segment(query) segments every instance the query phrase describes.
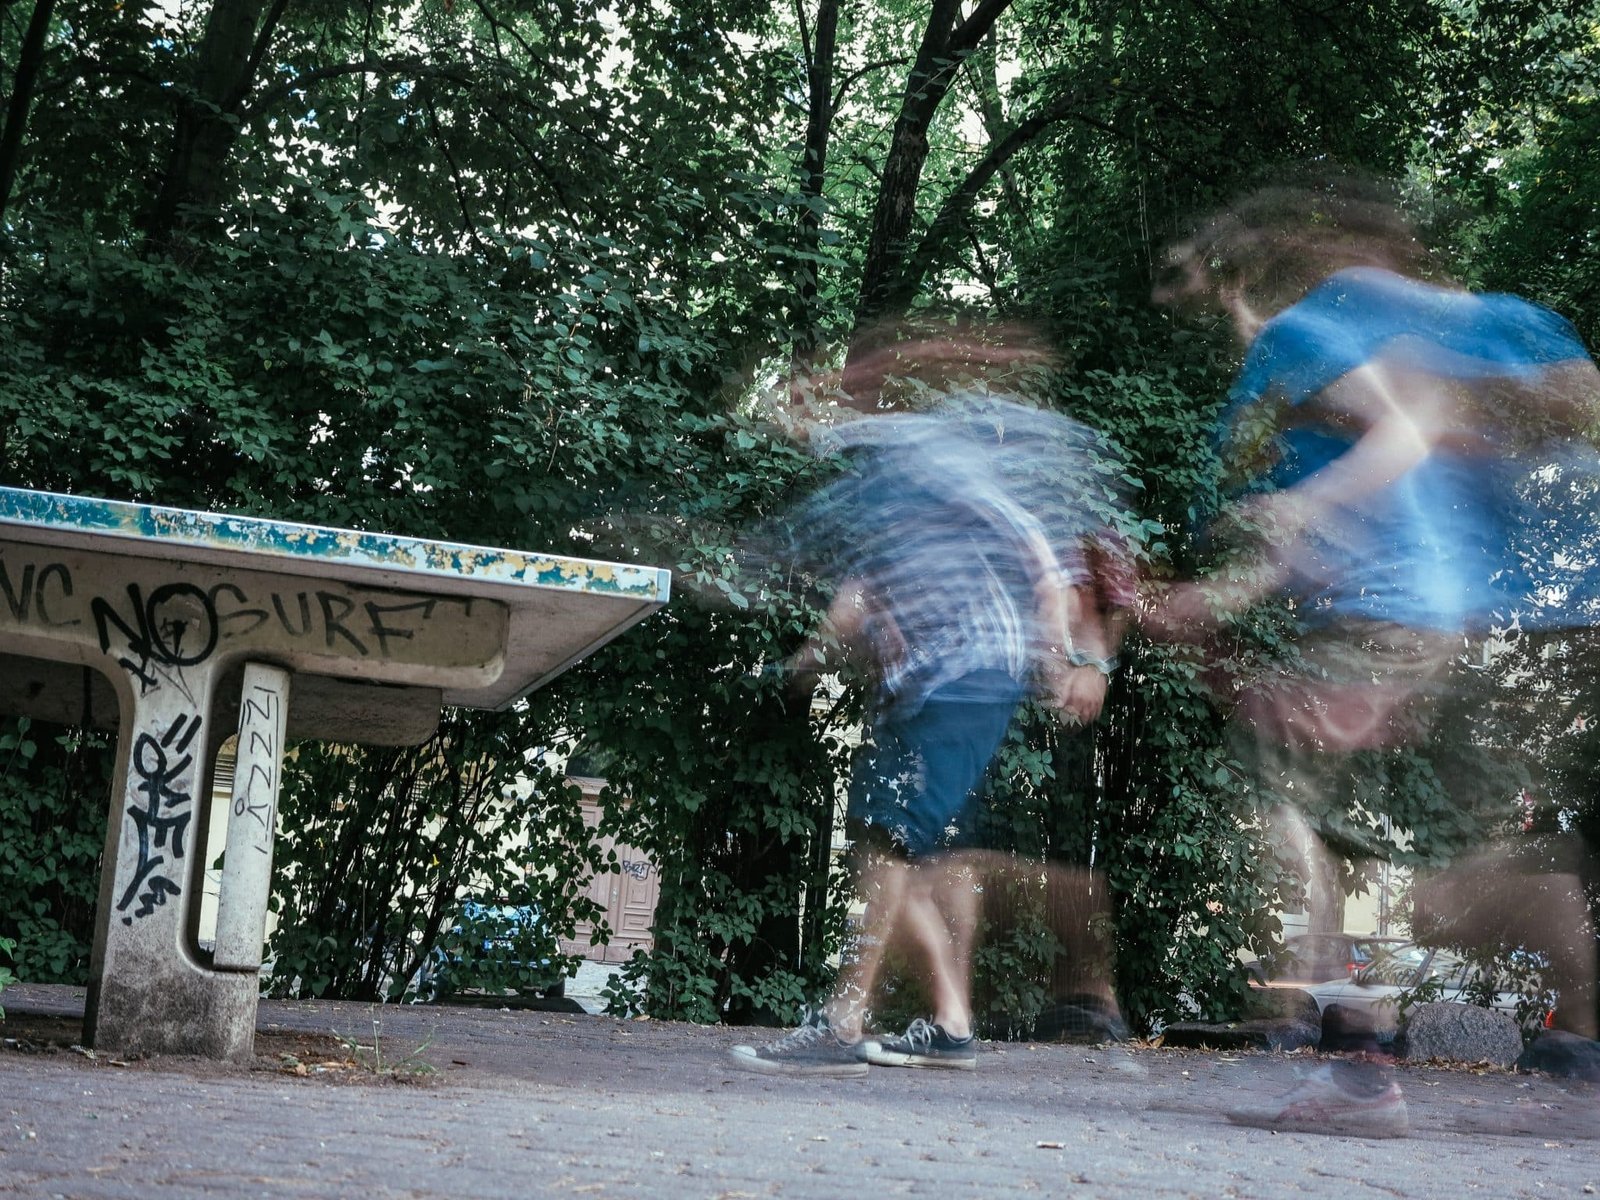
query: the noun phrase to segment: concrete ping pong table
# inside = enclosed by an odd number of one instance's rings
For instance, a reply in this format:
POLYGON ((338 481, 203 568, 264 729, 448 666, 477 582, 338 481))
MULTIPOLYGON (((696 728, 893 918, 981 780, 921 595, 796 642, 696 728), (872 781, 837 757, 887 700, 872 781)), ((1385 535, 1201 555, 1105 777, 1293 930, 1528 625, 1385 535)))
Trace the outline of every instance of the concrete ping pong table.
POLYGON ((504 709, 667 602, 671 576, 663 570, 0 487, 0 712, 120 731, 98 901, 85 1034, 98 1049, 242 1059, 252 1052, 284 741, 299 737, 393 745, 419 744, 432 734, 444 705, 504 709), (212 772, 218 747, 235 732, 238 742, 213 951, 201 949, 197 932, 212 772))

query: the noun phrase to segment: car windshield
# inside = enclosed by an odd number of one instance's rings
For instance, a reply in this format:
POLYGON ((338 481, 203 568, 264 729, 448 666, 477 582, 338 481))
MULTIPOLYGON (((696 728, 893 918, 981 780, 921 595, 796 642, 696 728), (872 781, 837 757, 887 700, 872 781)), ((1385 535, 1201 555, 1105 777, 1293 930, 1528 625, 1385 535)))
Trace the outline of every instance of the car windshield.
POLYGON ((1394 948, 1402 944, 1398 939, 1386 938, 1353 939, 1350 946, 1350 957, 1353 962, 1366 963, 1387 949, 1394 948))

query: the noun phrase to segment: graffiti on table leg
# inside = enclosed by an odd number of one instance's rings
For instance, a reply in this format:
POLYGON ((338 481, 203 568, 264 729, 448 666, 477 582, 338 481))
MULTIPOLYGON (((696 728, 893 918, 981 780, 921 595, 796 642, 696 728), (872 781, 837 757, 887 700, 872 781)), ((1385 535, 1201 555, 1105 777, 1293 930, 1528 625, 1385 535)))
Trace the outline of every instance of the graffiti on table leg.
POLYGON ((191 795, 179 787, 194 760, 187 751, 202 726, 199 716, 181 716, 159 737, 141 732, 135 744, 132 761, 143 803, 127 810, 137 830, 139 843, 138 863, 133 877, 116 906, 124 914, 137 898, 139 906, 122 920, 128 926, 135 918, 148 916, 170 896, 180 895, 181 887, 159 870, 168 860, 155 851, 168 851, 175 862, 185 856, 184 839, 191 816, 191 795))
POLYGON ((242 702, 240 736, 241 747, 249 750, 249 772, 234 802, 235 816, 242 817, 248 813, 259 826, 259 835, 252 845, 261 854, 270 855, 275 816, 273 811, 277 793, 277 765, 281 758, 278 740, 278 728, 283 700, 276 688, 256 684, 242 702))

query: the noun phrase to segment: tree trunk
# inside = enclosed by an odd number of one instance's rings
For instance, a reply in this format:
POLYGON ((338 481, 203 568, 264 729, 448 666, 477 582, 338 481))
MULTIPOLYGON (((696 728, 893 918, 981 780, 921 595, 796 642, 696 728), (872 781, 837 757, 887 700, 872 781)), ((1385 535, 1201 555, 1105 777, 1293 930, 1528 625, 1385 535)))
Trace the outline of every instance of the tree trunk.
POLYGON ((808 79, 809 107, 800 192, 804 202, 801 212, 798 247, 802 255, 792 327, 794 334, 793 356, 797 367, 808 366, 821 337, 815 308, 819 290, 818 267, 827 159, 834 109, 833 90, 837 40, 838 0, 819 0, 814 36, 808 52, 808 79))
POLYGON ((884 170, 874 213, 856 314, 858 327, 887 312, 895 311, 909 300, 918 280, 906 278, 902 270, 907 242, 914 223, 917 192, 929 150, 928 131, 964 57, 975 49, 1008 5, 1010 0, 982 0, 966 20, 960 20, 960 0, 934 0, 917 57, 908 78, 884 170))
POLYGON ((45 45, 55 0, 36 0, 31 18, 22 43, 13 80, 12 92, 7 105, 4 129, 0 136, 0 220, 4 217, 22 154, 23 136, 39 68, 44 56, 45 45))
POLYGON ((239 133, 238 119, 261 57, 257 47, 263 45, 282 14, 286 0, 277 0, 263 28, 261 19, 266 0, 214 0, 198 52, 191 91, 179 101, 167 163, 147 226, 147 244, 164 245, 190 221, 185 212, 213 206, 221 193, 227 158, 239 133))

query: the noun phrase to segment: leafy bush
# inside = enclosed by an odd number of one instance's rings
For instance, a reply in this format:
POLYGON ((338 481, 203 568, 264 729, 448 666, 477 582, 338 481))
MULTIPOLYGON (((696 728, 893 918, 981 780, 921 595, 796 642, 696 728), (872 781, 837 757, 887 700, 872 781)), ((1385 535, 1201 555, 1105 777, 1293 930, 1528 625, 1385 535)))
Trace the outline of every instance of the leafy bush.
MULTIPOLYGON (((448 712, 434 737, 419 747, 394 749, 301 745, 285 767, 272 906, 279 920, 269 942, 265 985, 272 994, 394 1001, 414 994, 420 971, 438 946, 450 940, 463 896, 500 899, 547 913, 549 935, 571 937, 576 921, 601 915, 582 893, 594 871, 608 869, 584 829, 577 790, 529 748, 532 716, 525 708, 502 714, 448 712)), ((497 986, 505 973, 492 957, 456 976, 456 987, 497 986)), ((569 962, 556 954, 552 970, 564 976, 569 962)))
MULTIPOLYGON (((6 987, 16 982, 16 977, 8 967, 0 965, 0 994, 4 991, 6 987)), ((16 946, 15 939, 5 938, 0 938, 0 955, 4 955, 10 960, 16 946)), ((4 1010, 0 1007, 0 1019, 4 1019, 4 1010)))
POLYGON ((84 983, 87 978, 112 765, 112 741, 101 733, 62 729, 21 718, 0 720, 0 819, 8 833, 0 843, 0 937, 11 939, 16 973, 33 982, 84 983))

